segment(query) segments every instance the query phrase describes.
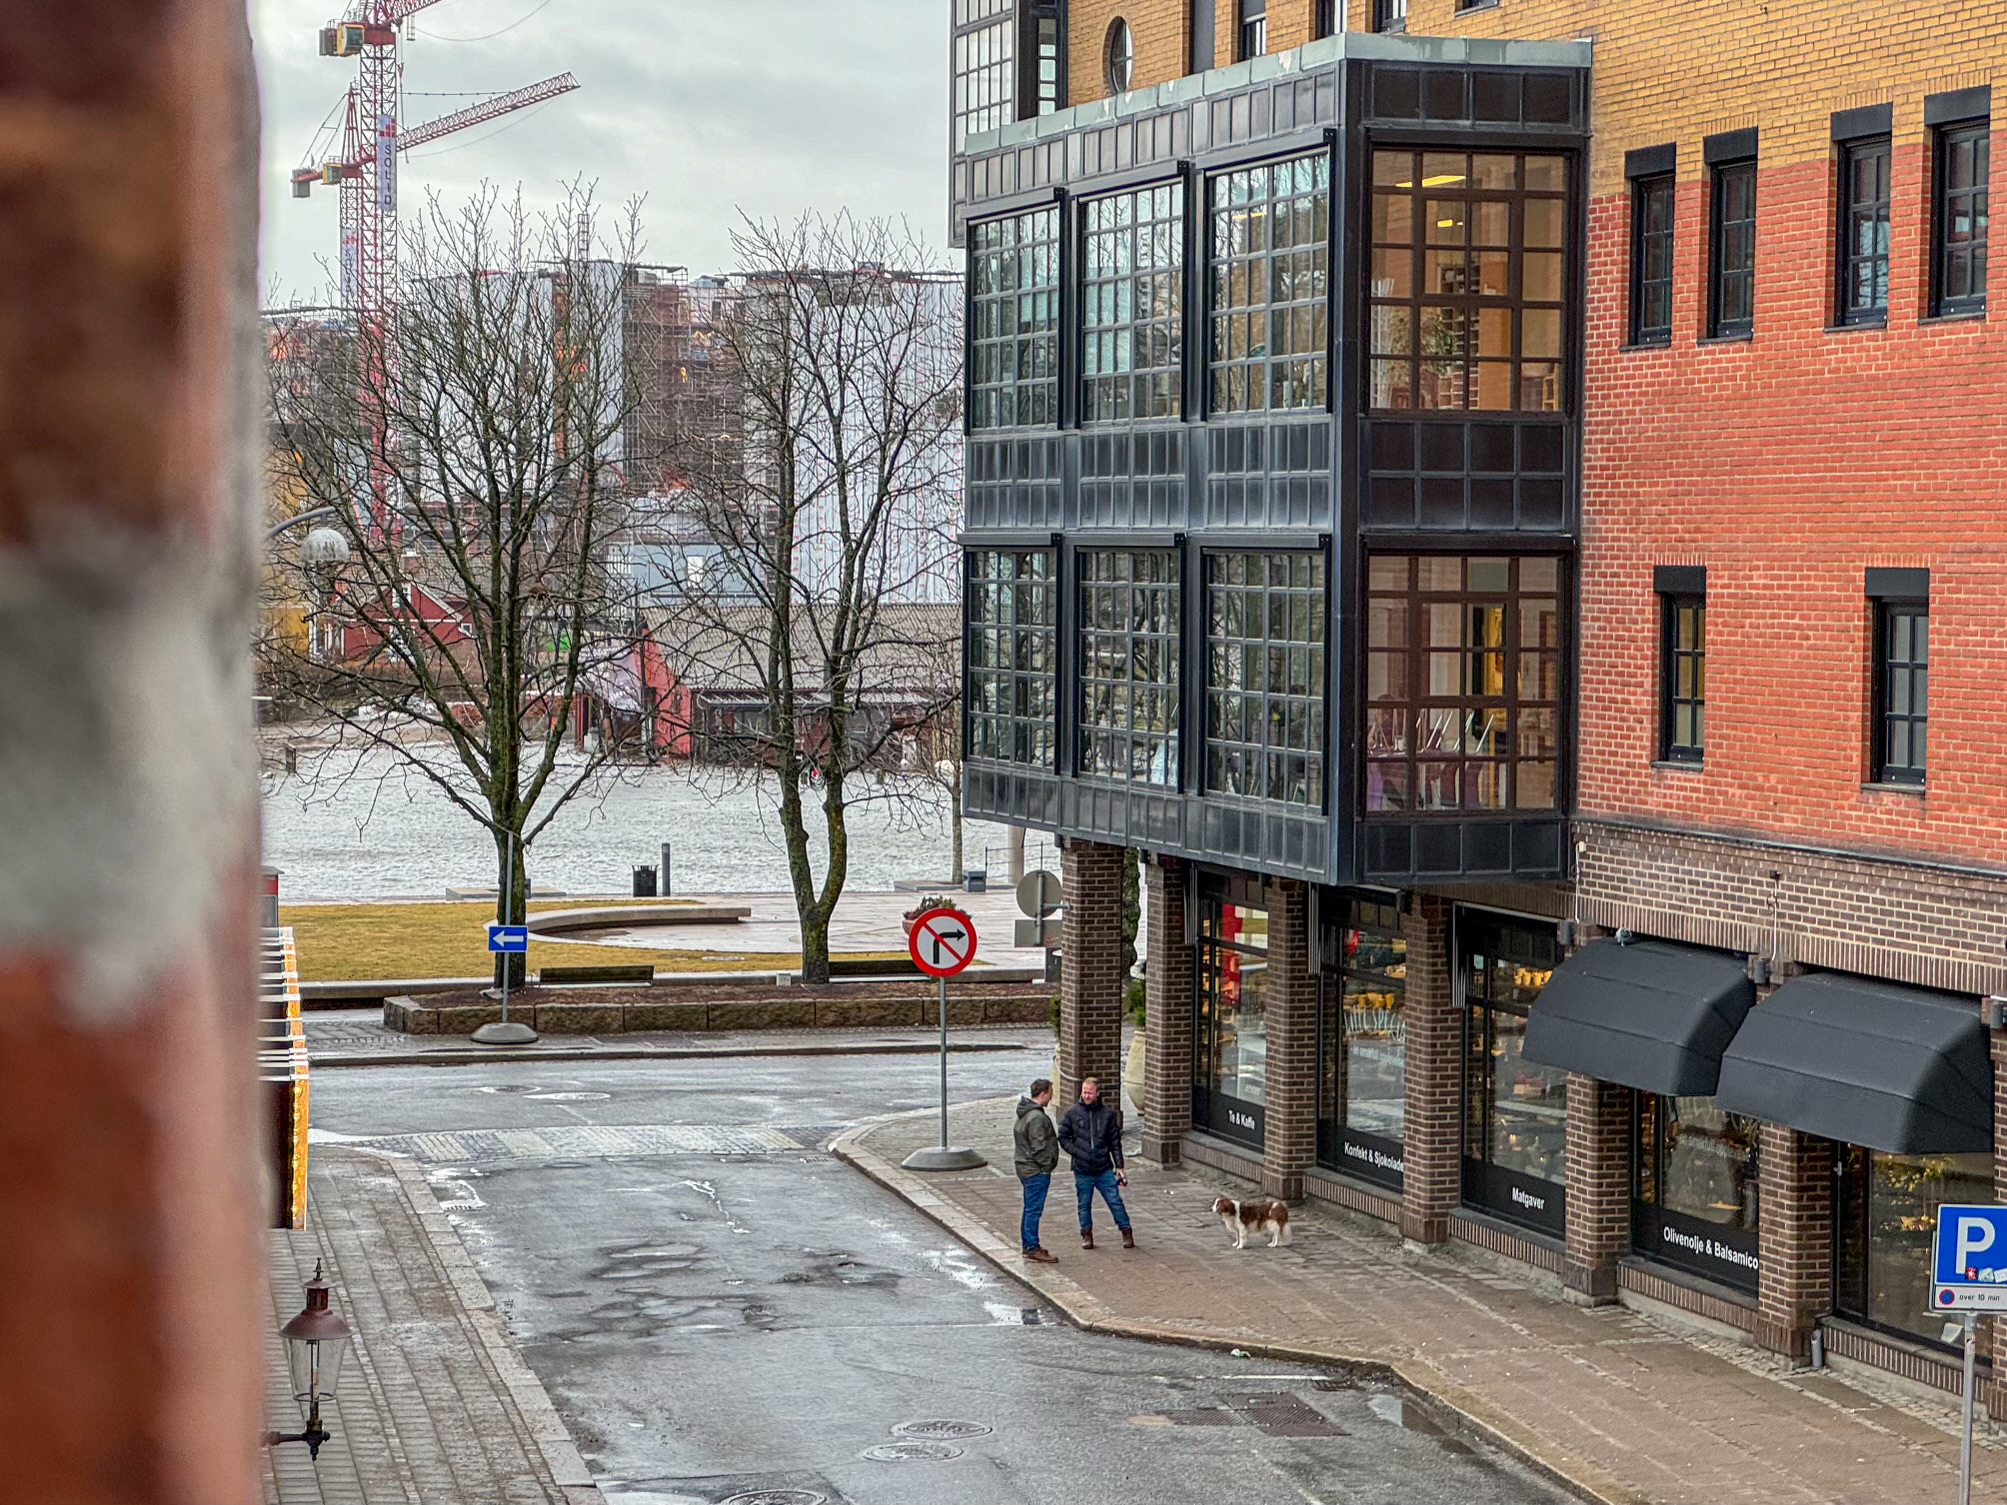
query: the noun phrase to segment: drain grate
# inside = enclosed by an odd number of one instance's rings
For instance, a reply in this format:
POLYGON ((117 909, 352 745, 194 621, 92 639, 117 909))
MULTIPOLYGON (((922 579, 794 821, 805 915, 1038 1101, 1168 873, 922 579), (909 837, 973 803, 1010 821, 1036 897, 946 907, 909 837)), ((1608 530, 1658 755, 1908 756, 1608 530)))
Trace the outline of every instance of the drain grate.
POLYGON ((1269 1392, 1229 1397, 1228 1404, 1266 1435, 1284 1437, 1342 1436, 1347 1434, 1320 1412, 1296 1396, 1277 1392, 1269 1392))
POLYGON ((1354 1390, 1358 1388, 1356 1381, 1344 1378, 1325 1377, 1314 1380, 1312 1389, 1321 1392, 1334 1392, 1354 1390))
POLYGON ((890 1429, 897 1438, 933 1441, 960 1441, 991 1434, 993 1430, 990 1426, 969 1421, 940 1419, 927 1419, 901 1423, 890 1429))
POLYGON ((771 1489, 736 1494, 721 1502, 720 1505, 827 1505, 828 1496, 814 1491, 790 1489, 771 1489))
POLYGON ((899 1462, 908 1461, 945 1461, 961 1457, 962 1449, 940 1442, 913 1440, 878 1445, 861 1452, 860 1457, 867 1461, 899 1462))
POLYGON ((1218 1408, 1192 1408, 1161 1413, 1172 1425, 1185 1426, 1226 1426, 1238 1424, 1241 1419, 1231 1411, 1218 1408))

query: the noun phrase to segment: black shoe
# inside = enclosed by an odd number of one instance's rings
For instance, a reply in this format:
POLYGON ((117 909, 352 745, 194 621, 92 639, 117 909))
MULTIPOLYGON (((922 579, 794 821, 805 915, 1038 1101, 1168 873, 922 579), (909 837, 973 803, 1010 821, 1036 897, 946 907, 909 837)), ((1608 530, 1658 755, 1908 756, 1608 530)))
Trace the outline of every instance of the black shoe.
POLYGON ((1089 1250, 1095 1248, 1092 1228, 1081 1230, 1082 1249, 1089 1250))

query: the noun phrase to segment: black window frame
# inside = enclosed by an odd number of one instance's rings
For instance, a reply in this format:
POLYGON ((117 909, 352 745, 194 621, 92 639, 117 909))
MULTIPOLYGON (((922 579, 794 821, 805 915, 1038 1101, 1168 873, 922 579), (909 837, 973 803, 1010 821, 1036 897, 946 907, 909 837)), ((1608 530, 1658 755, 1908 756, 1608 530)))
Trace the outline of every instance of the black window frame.
POLYGON ((968 756, 1056 773, 1058 748, 1058 630, 1061 583, 1056 548, 974 547, 965 554, 965 751, 968 756))
POLYGON ((1320 1164, 1399 1191, 1404 1180, 1407 940, 1396 894, 1364 891, 1322 891, 1319 908, 1330 916, 1320 920, 1319 1006, 1316 1158, 1320 1164), (1369 1129, 1353 1124, 1353 1039, 1367 1037, 1386 1041, 1387 1052, 1400 1055, 1402 1088, 1398 1125, 1383 1123, 1369 1129), (1353 1014, 1364 1014, 1367 1027, 1353 1034, 1353 1014))
POLYGON ((1705 683, 1707 595, 1704 590, 1660 590, 1659 661, 1659 720, 1658 757, 1661 762, 1700 766, 1705 760, 1705 683), (1681 612, 1696 611, 1698 630, 1694 647, 1682 648, 1678 642, 1681 612), (1682 706, 1691 707, 1696 735, 1690 742, 1679 741, 1678 712, 1682 706), (1695 693, 1681 696, 1679 672, 1682 659, 1693 660, 1695 693))
MULTIPOLYGON (((1493 1141, 1498 1116, 1497 1079, 1501 1017, 1524 1022, 1561 959, 1552 925, 1459 909, 1456 920, 1456 1000, 1462 1020, 1462 1070, 1459 1093, 1461 1195, 1463 1204, 1560 1239, 1566 1229, 1567 1155, 1565 1128, 1560 1138, 1558 1176, 1552 1178, 1499 1165, 1493 1141), (1505 993, 1497 991, 1506 966, 1514 971, 1505 993)), ((1566 1107, 1566 1074, 1535 1064, 1536 1071, 1560 1075, 1563 1113, 1566 1107)), ((1506 1033, 1524 1034, 1524 1023, 1506 1033)))
POLYGON ((1000 128, 1016 119, 1017 44, 1010 0, 958 0, 952 19, 951 58, 951 150, 959 152, 969 136, 1000 128))
POLYGON ((1840 142, 1837 153, 1835 320, 1841 326, 1885 325, 1888 313, 1892 220, 1892 141, 1888 134, 1840 142), (1877 197, 1865 198, 1860 195, 1859 170, 1863 164, 1875 164, 1877 197), (1863 223, 1879 229, 1874 249, 1862 250, 1857 228, 1863 223), (1867 303, 1857 298, 1862 271, 1866 270, 1869 287, 1880 295, 1867 303))
POLYGON ((1177 419, 1183 417, 1185 293, 1185 179, 1179 178, 1085 199, 1080 206, 1077 287, 1079 420, 1082 425, 1177 419))
POLYGON ((1726 1122, 1719 1131, 1700 1131, 1702 1136, 1733 1146, 1738 1131, 1748 1135, 1737 1216, 1722 1220, 1701 1217, 1674 1205, 1669 1193, 1670 1159, 1679 1134, 1681 1103, 1712 1104, 1710 1097, 1679 1098, 1632 1090, 1631 1248, 1635 1254, 1752 1294, 1758 1289, 1760 1260, 1760 1140, 1755 1119, 1725 1113, 1726 1122))
POLYGON ((1381 33, 1403 33, 1406 29, 1408 0, 1373 0, 1373 31, 1381 33))
POLYGON ((1968 242, 1955 246, 1950 237, 1956 197, 1975 207, 1975 225, 1985 225, 1989 217, 1990 157, 1990 118, 1949 122, 1934 129, 1932 137, 1931 306, 1933 317, 1979 316, 1986 310, 1987 254, 1987 228, 1977 228, 1968 242), (1969 186, 1953 189, 1950 170, 1957 147, 1968 144, 1975 148, 1975 157, 1982 159, 1969 186), (1961 293, 1952 291, 1959 284, 1967 290, 1961 293))
POLYGON ((1313 40, 1331 37, 1336 33, 1336 0, 1315 0, 1313 19, 1313 40))
POLYGON ((1205 307, 1206 413, 1215 415, 1330 409, 1330 366, 1332 214, 1331 153, 1322 150, 1210 173, 1206 186, 1207 225, 1205 307), (1273 336, 1278 327, 1292 329, 1299 310, 1308 316, 1301 347, 1277 353, 1273 336), (1272 293, 1287 276, 1299 279, 1290 291, 1308 295, 1276 300, 1272 293), (1258 213, 1268 227, 1257 245, 1246 230, 1258 213), (1293 222, 1288 245, 1279 244, 1274 229, 1285 218, 1293 222), (1247 194, 1236 204, 1233 185, 1246 182, 1247 194), (1243 302, 1229 303, 1238 281, 1243 302), (1239 353, 1234 353, 1236 320, 1241 334, 1239 353), (1293 225, 1299 214, 1308 216, 1308 226, 1293 225), (1274 400, 1279 387, 1288 401, 1274 400))
POLYGON ((1753 336, 1756 283, 1756 251, 1758 212, 1758 165, 1755 157, 1741 157, 1711 164, 1708 275, 1708 337, 1712 339, 1745 339, 1753 336), (1729 199, 1743 183, 1747 188, 1746 213, 1729 219, 1729 199), (1736 233, 1746 229, 1746 245, 1730 245, 1741 237, 1736 233))
POLYGON ((1323 550, 1207 549, 1202 557, 1205 652, 1205 706, 1202 786, 1206 793, 1323 811, 1329 784, 1326 697, 1330 601, 1327 559, 1323 550), (1285 622, 1282 637, 1274 629, 1279 613, 1285 622))
POLYGON ((1929 651, 1929 602, 1927 596, 1880 597, 1873 601, 1873 758, 1870 778, 1876 783, 1921 788, 1927 784, 1927 743, 1929 651), (1897 657, 1897 641, 1906 640, 1905 657, 1897 657), (1897 762, 1893 754, 1898 744, 1904 749, 1904 761, 1897 762))
POLYGON ((1631 181, 1632 208, 1630 281, 1630 343, 1635 346, 1666 346, 1671 343, 1673 316, 1674 259, 1677 214, 1675 173, 1668 171, 1637 177, 1631 181), (1663 321, 1648 321, 1650 298, 1655 291, 1663 300, 1663 321), (1653 209, 1663 206, 1663 224, 1653 226, 1653 209), (1652 254, 1662 257, 1662 265, 1653 276, 1652 254))
POLYGON ((1059 393, 1062 219, 1056 204, 969 223, 967 241, 968 366, 969 430, 975 432, 1058 425, 1060 413, 1059 393), (1025 267, 1049 274, 1048 280, 1022 281, 1025 267))
POLYGON ((1262 55, 1266 52, 1267 34, 1266 0, 1239 0, 1236 34, 1236 62, 1243 62, 1262 55))
POLYGON ((1187 739, 1182 735, 1184 552, 1174 547, 1081 548, 1074 553, 1077 652, 1075 764, 1079 776, 1135 786, 1182 790, 1187 739), (1163 715, 1138 723, 1134 714, 1138 702, 1163 715), (1147 649, 1139 663, 1138 644, 1147 649))

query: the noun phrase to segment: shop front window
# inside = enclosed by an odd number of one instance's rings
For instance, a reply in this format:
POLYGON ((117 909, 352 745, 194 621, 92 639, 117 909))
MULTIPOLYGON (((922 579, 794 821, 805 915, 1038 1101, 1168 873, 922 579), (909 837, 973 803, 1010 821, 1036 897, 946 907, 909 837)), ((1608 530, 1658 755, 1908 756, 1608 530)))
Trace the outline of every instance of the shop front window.
POLYGON ((1404 1160, 1406 943, 1396 905, 1390 899, 1344 895, 1340 924, 1325 932, 1320 1014, 1318 1152, 1323 1164, 1398 1189, 1403 1185, 1404 1160))
POLYGON ((1565 1227, 1566 1134, 1566 1072, 1526 1060, 1521 1053, 1528 1015, 1559 961, 1552 925, 1467 915, 1459 920, 1460 975, 1465 1013, 1463 1188, 1465 1202, 1486 1212, 1560 1237, 1565 1227))
MULTIPOLYGON (((1993 1156, 1983 1153, 1906 1156, 1841 1145, 1837 1187, 1834 1308, 1840 1315, 1935 1343, 1946 1343, 1946 1318, 1930 1313, 1932 1247, 1939 1207, 1944 1204, 1989 1204, 1995 1202, 1993 1156)), ((1990 1318, 1981 1318, 1979 1352, 1991 1352, 1990 1318)))
POLYGON ((1198 959, 1198 996, 1194 1092, 1194 1122, 1212 1132, 1259 1147, 1263 1144, 1266 1073, 1266 989, 1268 915, 1258 904, 1261 886, 1254 880, 1206 880, 1202 887, 1198 959))
POLYGON ((1712 1097, 1663 1097, 1639 1092, 1636 1097, 1632 1241, 1639 1254, 1745 1290, 1755 1291, 1758 1274, 1758 1172, 1756 1120, 1720 1110, 1712 1097))

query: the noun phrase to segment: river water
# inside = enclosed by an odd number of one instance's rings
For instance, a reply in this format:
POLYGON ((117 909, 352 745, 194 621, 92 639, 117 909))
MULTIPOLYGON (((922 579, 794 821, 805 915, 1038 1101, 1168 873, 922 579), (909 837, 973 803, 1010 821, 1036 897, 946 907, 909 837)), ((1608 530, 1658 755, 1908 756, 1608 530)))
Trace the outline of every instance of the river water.
MULTIPOLYGON (((288 902, 400 896, 439 897, 449 888, 488 887, 496 882, 494 847, 484 828, 454 806, 436 786, 389 754, 377 753, 288 775, 267 774, 263 806, 266 861, 282 870, 282 894, 288 902)), ((635 772, 571 803, 533 844, 527 861, 533 886, 576 893, 627 893, 635 866, 657 864, 662 841, 674 845, 674 889, 677 893, 776 892, 789 888, 773 781, 751 785, 708 772, 658 767, 635 772)), ((952 861, 944 794, 929 785, 894 779, 850 812, 850 890, 890 890, 898 880, 945 881, 952 861)), ((965 826, 965 862, 988 866, 1002 880, 1007 832, 998 826, 972 821, 965 826)), ((811 803, 811 856, 818 878, 822 872, 820 807, 811 803)), ((1031 858, 1053 862, 1032 837, 1031 858)))

